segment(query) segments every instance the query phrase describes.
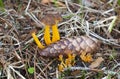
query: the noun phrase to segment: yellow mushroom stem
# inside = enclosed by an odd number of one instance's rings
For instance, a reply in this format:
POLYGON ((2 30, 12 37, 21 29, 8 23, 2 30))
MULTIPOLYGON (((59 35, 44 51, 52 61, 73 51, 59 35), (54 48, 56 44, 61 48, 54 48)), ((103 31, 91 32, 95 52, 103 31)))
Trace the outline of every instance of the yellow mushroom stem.
POLYGON ((52 26, 52 30, 53 34, 52 39, 52 43, 56 42, 56 41, 60 40, 60 35, 58 30, 57 23, 56 24, 52 26))
POLYGON ((92 56, 89 52, 88 55, 86 52, 82 52, 80 56, 81 59, 85 62, 89 62, 93 61, 92 56))
POLYGON ((59 61, 61 61, 62 63, 63 59, 63 55, 59 55, 59 61))
POLYGON ((39 48, 43 49, 44 47, 39 40, 34 31, 32 34, 32 36, 33 38, 39 48))
POLYGON ((50 26, 46 25, 45 27, 44 38, 46 44, 49 45, 53 42, 51 41, 50 36, 50 26))
POLYGON ((74 66, 75 62, 75 56, 77 55, 73 54, 70 54, 69 52, 68 57, 69 58, 65 59, 64 60, 63 55, 59 55, 59 61, 61 62, 58 66, 58 70, 61 71, 65 70, 64 69, 64 68, 68 68, 69 67, 74 66))
POLYGON ((58 67, 58 69, 61 73, 64 69, 64 68, 63 64, 59 64, 58 67))

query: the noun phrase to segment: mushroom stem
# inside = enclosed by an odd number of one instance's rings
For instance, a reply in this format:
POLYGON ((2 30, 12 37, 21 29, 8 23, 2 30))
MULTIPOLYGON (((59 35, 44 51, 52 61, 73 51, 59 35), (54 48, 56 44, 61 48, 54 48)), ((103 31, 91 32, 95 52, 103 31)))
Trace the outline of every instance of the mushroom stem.
POLYGON ((44 39, 46 44, 49 45, 53 42, 51 40, 50 37, 50 26, 45 25, 47 26, 45 26, 44 39))
POLYGON ((89 53, 88 54, 84 51, 83 51, 80 56, 81 59, 85 62, 89 62, 93 61, 92 55, 89 53))
POLYGON ((44 47, 39 40, 34 31, 32 34, 32 36, 36 43, 39 48, 43 49, 44 47))
POLYGON ((52 41, 53 43, 59 40, 60 40, 60 36, 57 26, 57 24, 56 24, 52 26, 53 36, 52 37, 52 41))

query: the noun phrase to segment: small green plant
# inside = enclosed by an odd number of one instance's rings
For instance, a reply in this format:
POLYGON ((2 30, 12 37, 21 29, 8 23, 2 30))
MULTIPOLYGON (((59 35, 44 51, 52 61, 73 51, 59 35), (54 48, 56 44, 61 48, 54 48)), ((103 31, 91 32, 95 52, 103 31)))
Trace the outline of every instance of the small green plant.
POLYGON ((120 0, 118 0, 118 4, 120 7, 120 0))
POLYGON ((0 11, 3 11, 3 13, 5 9, 4 5, 3 0, 0 0, 0 11))
POLYGON ((29 67, 28 70, 29 74, 33 74, 35 70, 34 71, 34 67, 29 67))

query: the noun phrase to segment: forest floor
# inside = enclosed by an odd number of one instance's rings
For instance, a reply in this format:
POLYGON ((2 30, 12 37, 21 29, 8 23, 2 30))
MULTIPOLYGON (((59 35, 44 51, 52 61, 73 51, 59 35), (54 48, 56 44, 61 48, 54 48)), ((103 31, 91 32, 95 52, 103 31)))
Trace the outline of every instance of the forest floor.
MULTIPOLYGON (((120 0, 3 0, 3 5, 1 1, 0 4, 1 7, 0 10, 0 79, 120 79, 120 18, 120 0), (67 68, 67 66, 63 71, 59 71, 58 66, 59 62, 58 57, 50 58, 49 56, 47 57, 40 56, 39 54, 42 49, 38 48, 32 37, 31 32, 35 31, 40 41, 45 45, 44 38, 43 39, 44 33, 44 26, 41 21, 41 17, 42 18, 48 14, 57 14, 61 15, 62 19, 62 21, 58 23, 58 27, 61 39, 69 37, 69 38, 75 36, 85 36, 83 35, 95 37, 97 39, 101 42, 101 44, 97 51, 96 51, 92 54, 93 58, 93 61, 88 63, 83 61, 78 57, 80 56, 76 56, 74 65, 67 68)), ((52 18, 51 21, 53 20, 52 18)))

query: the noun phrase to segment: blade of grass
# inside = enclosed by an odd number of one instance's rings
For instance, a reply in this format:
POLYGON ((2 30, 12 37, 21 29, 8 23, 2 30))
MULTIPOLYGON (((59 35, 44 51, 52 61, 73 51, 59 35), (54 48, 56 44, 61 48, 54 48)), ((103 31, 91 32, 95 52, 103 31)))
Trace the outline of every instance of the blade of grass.
POLYGON ((114 25, 117 19, 117 16, 113 16, 113 19, 109 27, 108 28, 109 33, 111 33, 114 25))

